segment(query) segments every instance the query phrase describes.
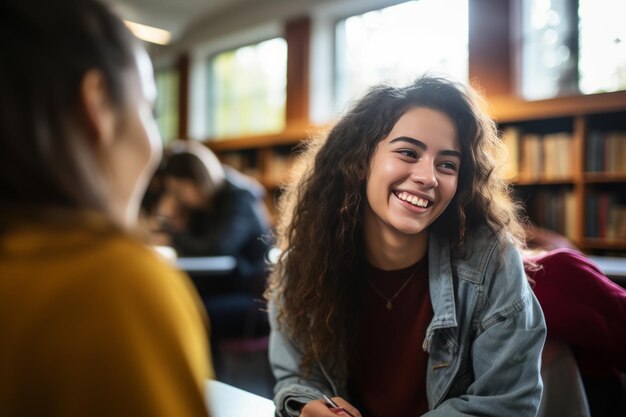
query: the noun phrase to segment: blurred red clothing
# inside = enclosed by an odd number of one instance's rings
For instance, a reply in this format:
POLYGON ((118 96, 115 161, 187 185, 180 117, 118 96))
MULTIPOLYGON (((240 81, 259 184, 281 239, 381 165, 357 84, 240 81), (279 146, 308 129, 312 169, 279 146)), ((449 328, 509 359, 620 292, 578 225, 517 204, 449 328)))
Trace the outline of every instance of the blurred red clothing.
POLYGON ((542 267, 537 271, 532 271, 527 268, 527 273, 536 283, 533 289, 543 309, 547 326, 547 337, 563 341, 571 346, 576 356, 579 368, 583 377, 601 378, 615 376, 622 372, 626 372, 626 291, 606 277, 596 265, 579 252, 565 248, 551 251, 545 254, 529 258, 542 267))

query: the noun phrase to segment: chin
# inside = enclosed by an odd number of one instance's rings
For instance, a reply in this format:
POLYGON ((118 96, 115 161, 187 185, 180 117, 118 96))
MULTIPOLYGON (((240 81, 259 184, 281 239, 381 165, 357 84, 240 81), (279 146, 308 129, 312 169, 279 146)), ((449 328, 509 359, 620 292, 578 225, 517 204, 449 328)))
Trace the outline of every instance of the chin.
POLYGON ((400 233, 406 235, 416 235, 420 234, 428 229, 429 223, 428 225, 418 224, 408 224, 397 224, 393 227, 400 233))

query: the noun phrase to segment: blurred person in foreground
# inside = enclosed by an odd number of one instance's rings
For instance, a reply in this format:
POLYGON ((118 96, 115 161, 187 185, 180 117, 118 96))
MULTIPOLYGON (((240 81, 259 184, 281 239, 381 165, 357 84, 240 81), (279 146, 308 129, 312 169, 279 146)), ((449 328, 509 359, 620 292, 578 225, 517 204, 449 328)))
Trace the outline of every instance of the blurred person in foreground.
POLYGON ((152 113, 156 91, 149 57, 122 22, 101 4, 92 0, 30 1, 7 0, 0 5, 3 18, 0 76, 0 287, 0 415, 7 416, 208 416, 204 393, 205 379, 212 377, 206 319, 192 286, 183 275, 172 269, 134 235, 140 199, 161 155, 160 139, 152 113))

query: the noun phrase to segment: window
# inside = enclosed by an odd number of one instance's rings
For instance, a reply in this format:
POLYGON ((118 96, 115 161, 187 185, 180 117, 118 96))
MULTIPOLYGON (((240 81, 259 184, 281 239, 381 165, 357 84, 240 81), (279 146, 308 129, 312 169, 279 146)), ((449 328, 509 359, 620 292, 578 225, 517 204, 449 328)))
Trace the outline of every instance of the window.
POLYGON ((626 89, 626 27, 623 23, 623 17, 626 13, 626 3, 622 0, 525 0, 522 4, 521 87, 523 97, 527 99, 542 99, 565 95, 594 93, 626 89))
POLYGON ((335 100, 339 109, 348 101, 362 94, 368 87, 381 82, 388 82, 394 84, 406 84, 425 72, 452 77, 460 81, 468 81, 468 13, 467 0, 420 0, 407 2, 397 5, 349 17, 339 22, 336 28, 337 39, 335 100))
POLYGON ((287 50, 286 41, 280 37, 259 43, 220 53, 212 57, 209 64, 208 123, 210 135, 217 138, 276 132, 283 130, 285 125, 287 50))
POLYGON ((157 98, 155 104, 156 119, 162 139, 167 143, 177 138, 179 130, 179 79, 178 72, 172 68, 157 70, 155 73, 155 79, 157 90, 157 98))
POLYGON ((626 89, 626 25, 623 20, 626 15, 626 2, 622 0, 580 0, 579 12, 580 20, 580 91, 585 94, 626 89))

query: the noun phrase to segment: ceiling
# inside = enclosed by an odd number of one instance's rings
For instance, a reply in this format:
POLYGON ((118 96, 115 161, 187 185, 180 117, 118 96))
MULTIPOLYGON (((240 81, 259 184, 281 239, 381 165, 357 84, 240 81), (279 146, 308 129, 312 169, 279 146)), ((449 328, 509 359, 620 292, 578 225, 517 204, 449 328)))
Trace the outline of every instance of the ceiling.
POLYGON ((256 0, 104 0, 113 7, 122 18, 143 24, 156 27, 170 31, 174 40, 180 37, 191 24, 210 15, 215 14, 223 10, 246 3, 250 3, 256 0))

